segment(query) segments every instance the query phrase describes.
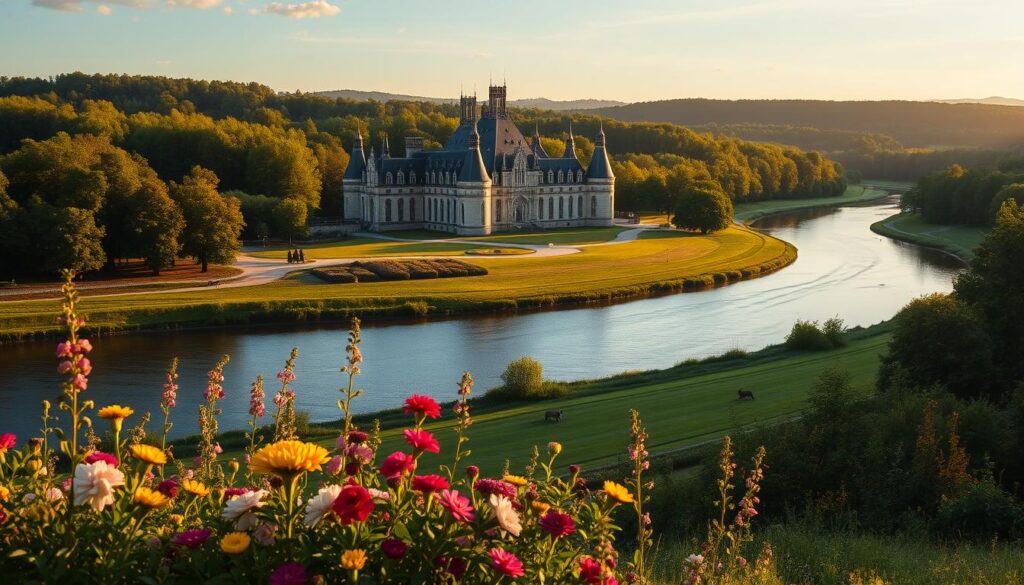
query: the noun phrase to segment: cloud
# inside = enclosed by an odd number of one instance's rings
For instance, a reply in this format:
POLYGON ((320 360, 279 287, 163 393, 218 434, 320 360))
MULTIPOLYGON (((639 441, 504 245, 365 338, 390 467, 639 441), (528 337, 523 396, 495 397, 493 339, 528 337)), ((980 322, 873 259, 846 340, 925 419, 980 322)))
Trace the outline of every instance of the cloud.
MULTIPOLYGON (((31 5, 54 10, 69 12, 82 12, 84 3, 95 3, 88 0, 32 0, 31 5)), ((147 8, 152 4, 152 0, 107 0, 96 9, 102 14, 107 14, 99 8, 104 7, 109 10, 108 4, 118 5, 141 9, 147 8)))
POLYGON ((284 16, 297 19, 310 18, 318 18, 322 16, 333 16, 341 13, 341 8, 332 4, 326 0, 311 0, 311 1, 295 4, 283 4, 280 2, 272 2, 263 8, 265 12, 284 16))
POLYGON ((112 8, 102 4, 97 6, 96 10, 98 14, 105 15, 110 15, 112 12, 112 8))
POLYGON ((227 15, 230 15, 234 13, 234 9, 230 6, 225 6, 223 9, 223 13, 227 15))
POLYGON ((221 0, 167 0, 167 5, 171 7, 181 7, 201 9, 206 9, 221 5, 221 0))

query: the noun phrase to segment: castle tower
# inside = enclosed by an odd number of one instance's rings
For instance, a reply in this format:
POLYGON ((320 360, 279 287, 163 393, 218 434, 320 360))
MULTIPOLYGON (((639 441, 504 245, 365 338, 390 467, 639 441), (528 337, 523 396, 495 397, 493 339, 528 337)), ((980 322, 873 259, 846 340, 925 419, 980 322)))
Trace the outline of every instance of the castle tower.
POLYGON ((464 95, 460 97, 460 125, 472 123, 476 121, 476 96, 466 96, 464 95))
POLYGON ((345 219, 350 220, 361 219, 361 208, 362 186, 365 180, 366 160, 361 132, 358 132, 354 139, 350 161, 343 176, 344 193, 342 214, 345 219))
POLYGON ((504 85, 500 86, 489 86, 489 95, 487 116, 495 118, 506 118, 506 105, 507 87, 504 85))
POLYGON ((586 181, 588 193, 591 199, 591 207, 586 214, 588 225, 613 225, 614 219, 614 189, 615 179, 607 152, 605 135, 602 122, 599 132, 595 139, 595 148, 586 173, 586 181))
POLYGON ((575 147, 575 143, 573 134, 571 120, 569 126, 569 130, 568 137, 565 144, 565 151, 562 158, 569 158, 573 159, 577 158, 575 147))

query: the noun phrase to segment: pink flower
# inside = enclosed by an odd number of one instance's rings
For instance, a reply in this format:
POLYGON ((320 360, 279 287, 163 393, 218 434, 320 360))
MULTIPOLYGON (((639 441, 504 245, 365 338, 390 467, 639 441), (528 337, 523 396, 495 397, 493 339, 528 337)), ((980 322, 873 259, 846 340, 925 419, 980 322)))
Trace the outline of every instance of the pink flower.
POLYGON ((584 557, 579 560, 580 570, 580 578, 584 580, 591 585, 600 584, 603 577, 603 568, 600 562, 590 557, 584 557))
POLYGON ((358 444, 365 443, 369 437, 368 433, 361 431, 357 430, 353 430, 348 433, 347 439, 349 443, 358 444))
POLYGON ((231 499, 236 496, 242 495, 254 490, 248 487, 232 487, 224 489, 224 496, 225 500, 231 499))
POLYGON ((380 466, 380 472, 388 481, 402 476, 413 471, 415 467, 415 461, 413 457, 403 452, 398 451, 387 456, 380 466))
POLYGON ((282 370, 277 373, 277 379, 285 383, 289 383, 295 380, 296 376, 293 371, 285 369, 287 370, 282 370))
POLYGON ((447 489, 449 486, 449 482, 439 475, 419 475, 413 477, 412 484, 412 488, 416 491, 426 494, 430 494, 438 491, 447 489))
POLYGON ((405 429, 404 434, 406 443, 412 447, 418 452, 422 452, 439 453, 440 449, 440 445, 434 436, 428 431, 416 429, 405 429))
POLYGON ((269 580, 269 585, 305 585, 309 582, 306 570, 302 564, 295 562, 288 562, 281 565, 276 569, 272 573, 269 580))
POLYGON ((93 347, 88 339, 81 339, 76 345, 71 348, 73 352, 77 354, 88 353, 92 351, 93 347))
POLYGON ((210 529, 203 528, 187 530, 177 534, 172 541, 174 544, 186 547, 190 549, 194 549, 200 546, 208 540, 213 532, 210 529))
POLYGON ((276 525, 269 523, 262 523, 257 526, 253 533, 252 539, 261 545, 266 546, 274 546, 276 543, 276 525))
POLYGON ((87 357, 83 357, 78 361, 78 366, 81 373, 86 376, 90 375, 92 371, 91 361, 87 357))
POLYGON ((16 446, 16 435, 11 433, 0 434, 0 454, 2 454, 8 450, 16 446))
POLYGON ((117 459, 114 455, 99 451, 94 451, 84 456, 84 462, 90 464, 96 461, 104 461, 111 467, 117 467, 119 463, 117 459))
POLYGON ((474 489, 485 495, 490 495, 494 494, 503 496, 511 500, 515 499, 517 494, 516 487, 510 483, 501 480, 482 478, 474 482, 474 489))
POLYGON ((373 511, 375 507, 372 497, 366 489, 359 485, 345 485, 332 505, 342 524, 349 525, 355 522, 364 522, 373 511))
POLYGON ((72 386, 78 391, 83 391, 87 389, 88 385, 88 381, 86 377, 82 374, 76 374, 72 381, 72 386))
POLYGON ((65 341, 57 344, 55 353, 57 358, 69 358, 73 355, 72 352, 72 345, 69 341, 65 341))
POLYGON ((251 386, 250 394, 249 411, 250 416, 257 417, 262 417, 265 413, 264 392, 261 384, 255 381, 251 386))
POLYGON ((541 529, 550 534, 554 538, 559 538, 572 534, 575 530, 575 525, 573 519, 568 515, 557 511, 553 509, 549 509, 539 522, 541 529))
POLYGON ((69 373, 72 369, 72 364, 69 360, 64 360, 59 363, 57 369, 58 373, 65 374, 69 373))
POLYGON ((440 406, 434 399, 428 396, 414 394, 406 399, 402 411, 408 413, 413 413, 420 417, 429 417, 434 419, 439 418, 441 413, 440 406))
POLYGON ((346 454, 352 459, 359 463, 368 463, 373 460, 374 452, 368 445, 353 444, 346 449, 346 454))
POLYGON ((524 572, 523 563, 512 553, 500 548, 492 548, 489 552, 492 567, 504 575, 515 578, 523 576, 524 572))
POLYGON ((391 538, 384 540, 381 544, 381 549, 384 555, 392 559, 400 559, 405 556, 409 548, 405 542, 397 538, 391 538))
POLYGON ((438 503, 449 512, 456 521, 463 523, 467 523, 474 520, 474 512, 469 499, 461 495, 458 491, 445 489, 438 494, 438 503))
POLYGON ((344 459, 341 455, 336 455, 329 461, 325 468, 325 470, 328 475, 332 475, 336 474, 341 471, 344 459))

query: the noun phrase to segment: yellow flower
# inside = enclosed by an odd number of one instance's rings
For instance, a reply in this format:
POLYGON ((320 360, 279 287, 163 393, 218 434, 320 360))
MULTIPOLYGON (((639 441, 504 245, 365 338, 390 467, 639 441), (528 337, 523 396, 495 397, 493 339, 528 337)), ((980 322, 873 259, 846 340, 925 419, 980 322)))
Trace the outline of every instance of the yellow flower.
POLYGON ((169 501, 168 497, 161 493, 144 486, 140 486, 135 493, 134 498, 135 502, 151 508, 158 508, 166 505, 169 501))
POLYGON ((503 476, 503 480, 514 485, 519 486, 527 486, 528 480, 521 476, 507 474, 503 476))
POLYGON ((247 550, 251 542, 249 535, 244 532, 233 532, 224 536, 220 542, 220 547, 222 551, 228 554, 240 554, 247 550))
POLYGON ((545 503, 538 500, 532 500, 531 503, 531 508, 536 512, 538 516, 542 515, 552 507, 545 503))
POLYGON ((157 447, 143 444, 136 444, 131 446, 132 455, 137 459, 153 465, 163 465, 167 463, 167 456, 162 450, 157 447))
POLYGON ((341 556, 341 568, 348 570, 360 570, 364 567, 366 559, 366 554, 364 550, 360 549, 355 549, 353 550, 346 550, 341 556))
POLYGON ((249 467, 253 473, 268 473, 284 477, 294 475, 301 472, 308 472, 321 469, 322 465, 330 460, 327 450, 321 446, 296 440, 283 440, 260 449, 251 459, 249 467))
POLYGON ((181 484, 182 490, 199 497, 207 497, 211 492, 211 490, 201 482, 190 479, 184 479, 181 484))
POLYGON ((184 520, 184 516, 180 514, 169 514, 168 519, 174 524, 180 526, 184 520))
POLYGON ((612 481, 605 481, 603 485, 603 489, 607 496, 619 503, 624 504, 634 503, 633 494, 624 486, 612 481))
POLYGON ((548 452, 551 456, 555 456, 561 453, 562 449, 562 444, 553 441, 548 443, 547 448, 548 452))
POLYGON ((7 501, 10 497, 11 493, 9 489, 4 486, 0 485, 0 502, 7 501))
POLYGON ((99 410, 98 415, 102 418, 109 420, 122 420, 134 414, 134 410, 129 407, 117 405, 110 405, 99 410))

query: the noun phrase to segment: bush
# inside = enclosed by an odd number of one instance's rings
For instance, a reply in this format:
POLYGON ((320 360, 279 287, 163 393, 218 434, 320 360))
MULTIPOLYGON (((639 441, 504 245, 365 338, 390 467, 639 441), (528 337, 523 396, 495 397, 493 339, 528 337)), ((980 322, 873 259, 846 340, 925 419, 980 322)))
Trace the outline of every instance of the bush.
POLYGON ((819 351, 832 349, 833 345, 826 333, 819 327, 817 321, 806 321, 798 320, 794 325, 791 330, 785 341, 787 347, 791 349, 806 351, 819 351))
POLYGON ((691 186, 685 189, 679 196, 673 219, 673 223, 678 227, 684 229, 698 230, 703 233, 725 229, 731 224, 733 217, 733 204, 729 198, 716 183, 708 182, 691 186))
POLYGON ((515 396, 524 397, 534 396, 540 391, 544 384, 542 364, 534 358, 527 356, 523 356, 509 363, 501 376, 505 389, 515 396))
POLYGON ((847 343, 845 336, 847 330, 843 321, 836 316, 825 321, 822 331, 834 348, 845 347, 847 343))
POLYGON ((958 497, 943 502, 936 517, 935 528, 939 535, 951 538, 975 538, 988 540, 994 538, 1018 538, 1024 530, 1024 507, 1014 501, 1013 497, 998 486, 988 481, 982 481, 971 485, 966 492, 958 497))

